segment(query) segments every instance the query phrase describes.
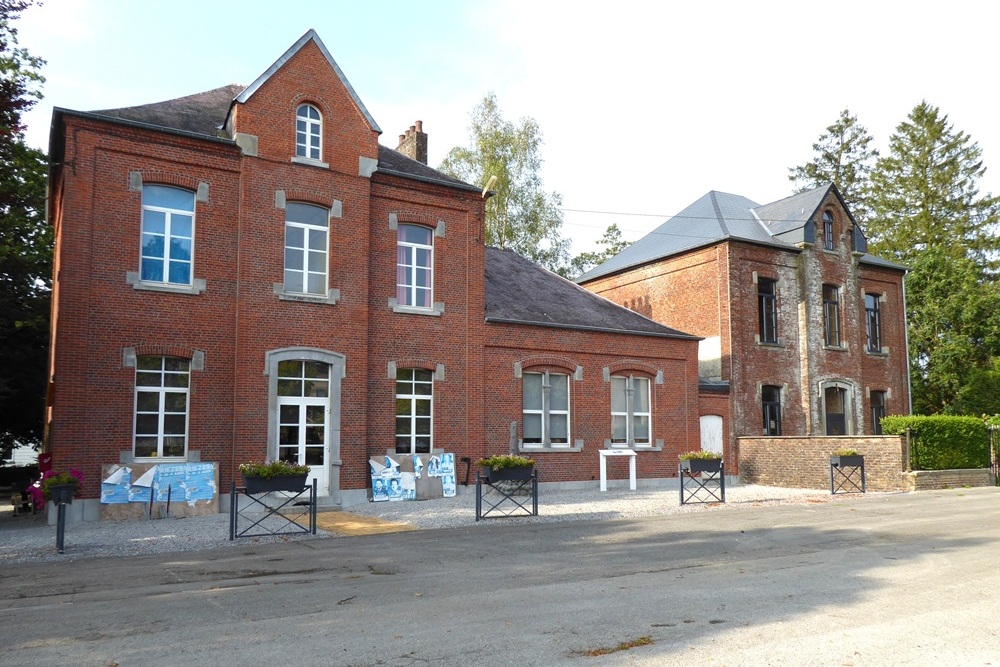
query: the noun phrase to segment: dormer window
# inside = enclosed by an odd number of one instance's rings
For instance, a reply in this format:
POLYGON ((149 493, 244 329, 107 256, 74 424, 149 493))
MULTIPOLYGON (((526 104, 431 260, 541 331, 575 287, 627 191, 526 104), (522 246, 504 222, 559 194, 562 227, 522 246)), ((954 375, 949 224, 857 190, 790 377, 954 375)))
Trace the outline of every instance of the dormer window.
POLYGON ((834 250, 834 223, 832 215, 829 211, 824 211, 822 216, 823 228, 823 246, 825 250, 834 250))
POLYGON ((296 114, 296 156, 318 161, 322 159, 321 141, 322 133, 322 118, 318 109, 309 104, 303 104, 298 107, 296 114))

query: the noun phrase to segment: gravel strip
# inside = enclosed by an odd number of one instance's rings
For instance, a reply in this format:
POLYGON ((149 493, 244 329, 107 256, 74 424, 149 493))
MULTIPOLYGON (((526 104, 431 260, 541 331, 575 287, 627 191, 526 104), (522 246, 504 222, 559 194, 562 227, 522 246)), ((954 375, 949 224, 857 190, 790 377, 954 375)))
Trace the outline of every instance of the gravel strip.
MULTIPOLYGON (((420 529, 474 526, 486 529, 490 526, 530 522, 625 519, 704 511, 720 511, 751 506, 824 502, 860 496, 831 496, 828 491, 740 485, 726 488, 726 504, 680 504, 678 489, 666 489, 633 491, 614 489, 603 494, 595 489, 576 491, 539 491, 539 517, 488 518, 476 524, 474 491, 452 498, 413 502, 390 502, 370 503, 349 507, 347 511, 361 515, 410 524, 420 529)), ((85 558, 145 555, 253 545, 285 541, 337 536, 318 529, 315 535, 240 538, 229 542, 229 516, 225 514, 180 519, 110 522, 90 522, 67 525, 64 539, 65 553, 61 555, 56 550, 56 527, 46 525, 43 515, 12 517, 9 511, 0 515, 0 564, 62 562, 85 558)))

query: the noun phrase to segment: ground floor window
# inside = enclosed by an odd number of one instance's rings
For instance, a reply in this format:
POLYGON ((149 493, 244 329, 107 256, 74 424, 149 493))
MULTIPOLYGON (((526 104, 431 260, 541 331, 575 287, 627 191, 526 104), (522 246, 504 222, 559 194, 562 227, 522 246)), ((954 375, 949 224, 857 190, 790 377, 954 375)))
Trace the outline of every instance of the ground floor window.
POLYGON ((433 372, 425 369, 398 369, 396 384, 396 452, 403 454, 428 453, 432 452, 433 424, 433 372))
POLYGON ((522 440, 525 445, 554 446, 567 446, 570 441, 569 402, 569 375, 545 372, 541 373, 523 373, 523 409, 522 440))
POLYGON ((781 436, 781 388, 777 386, 764 385, 761 390, 761 395, 763 419, 763 431, 764 435, 773 436, 781 436))
POLYGON ((651 442, 650 379, 642 377, 626 377, 612 376, 611 381, 611 444, 640 445, 649 445, 651 442))
POLYGON ((872 424, 872 433, 875 435, 883 435, 881 421, 886 415, 886 391, 870 391, 870 400, 872 424))
POLYGON ((851 410, 851 395, 848 387, 839 383, 822 385, 822 394, 823 405, 822 410, 824 421, 824 434, 834 436, 852 434, 853 430, 850 418, 851 410))
POLYGON ((190 360, 181 358, 157 356, 141 356, 136 361, 134 439, 133 453, 136 458, 185 458, 187 453, 188 413, 190 374, 190 360))

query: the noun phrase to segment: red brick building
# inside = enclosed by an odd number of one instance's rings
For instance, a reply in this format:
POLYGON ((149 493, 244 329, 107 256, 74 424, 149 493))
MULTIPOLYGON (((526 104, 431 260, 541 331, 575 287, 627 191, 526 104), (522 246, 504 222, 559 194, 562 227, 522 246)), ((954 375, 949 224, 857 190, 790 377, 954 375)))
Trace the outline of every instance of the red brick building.
POLYGON ((397 151, 378 145, 380 129, 316 34, 310 30, 250 86, 230 86, 157 104, 90 112, 55 109, 51 138, 50 218, 56 233, 52 347, 46 442, 58 470, 77 466, 86 476, 84 497, 97 498, 101 467, 110 463, 217 462, 224 492, 243 461, 282 458, 309 463, 325 504, 351 504, 367 498, 369 457, 395 452, 448 452, 472 460, 513 447, 535 455, 542 481, 580 482, 597 479, 598 450, 610 445, 637 448, 639 477, 676 477, 677 453, 699 447, 698 338, 633 313, 506 251, 483 245, 484 195, 479 188, 456 180, 426 166, 427 137, 419 122, 402 136, 397 151))
POLYGON ((871 435, 880 433, 879 417, 910 412, 903 267, 868 254, 863 229, 849 212, 835 186, 829 185, 762 206, 744 197, 712 191, 618 255, 580 277, 578 282, 596 293, 658 321, 700 336, 699 371, 703 384, 727 395, 732 420, 730 444, 735 436, 871 435))

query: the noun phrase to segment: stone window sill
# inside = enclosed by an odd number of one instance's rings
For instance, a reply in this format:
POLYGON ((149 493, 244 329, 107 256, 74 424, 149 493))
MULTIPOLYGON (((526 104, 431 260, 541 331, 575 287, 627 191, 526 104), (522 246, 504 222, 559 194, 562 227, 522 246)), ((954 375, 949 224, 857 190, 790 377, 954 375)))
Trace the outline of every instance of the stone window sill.
POLYGON ((335 305, 341 298, 339 289, 329 289, 327 296, 298 293, 284 292, 282 283, 275 283, 273 286, 274 293, 278 296, 279 300, 306 303, 335 305))
POLYGON ((195 278, 191 285, 178 285, 166 283, 162 283, 148 282, 140 280, 138 272, 126 272, 126 283, 133 286, 136 290, 161 292, 166 293, 190 295, 198 295, 206 291, 207 287, 207 280, 195 278))

